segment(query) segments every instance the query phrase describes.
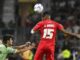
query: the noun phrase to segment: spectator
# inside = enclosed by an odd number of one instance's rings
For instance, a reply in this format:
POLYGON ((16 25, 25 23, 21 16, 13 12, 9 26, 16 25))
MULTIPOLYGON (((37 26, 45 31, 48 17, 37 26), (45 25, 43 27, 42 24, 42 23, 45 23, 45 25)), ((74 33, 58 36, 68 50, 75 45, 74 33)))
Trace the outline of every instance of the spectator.
POLYGON ((65 42, 63 47, 62 50, 58 56, 58 58, 61 58, 65 60, 71 60, 71 50, 69 45, 68 42, 65 42))

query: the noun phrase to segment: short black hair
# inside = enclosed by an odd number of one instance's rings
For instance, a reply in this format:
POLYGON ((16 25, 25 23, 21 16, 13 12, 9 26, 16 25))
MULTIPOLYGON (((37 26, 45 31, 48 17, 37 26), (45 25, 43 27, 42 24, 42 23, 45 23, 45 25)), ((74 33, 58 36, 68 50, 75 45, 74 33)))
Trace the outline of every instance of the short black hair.
POLYGON ((6 44, 8 40, 10 40, 11 37, 13 40, 13 36, 9 34, 5 35, 3 37, 3 43, 6 44))
POLYGON ((46 15, 50 16, 50 13, 48 12, 44 12, 42 16, 43 17, 47 16, 46 15))

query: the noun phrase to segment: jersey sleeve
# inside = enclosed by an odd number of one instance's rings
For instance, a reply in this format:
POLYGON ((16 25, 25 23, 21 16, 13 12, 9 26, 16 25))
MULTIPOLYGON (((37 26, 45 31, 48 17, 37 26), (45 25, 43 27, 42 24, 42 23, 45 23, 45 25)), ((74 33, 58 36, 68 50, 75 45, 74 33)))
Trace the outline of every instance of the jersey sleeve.
POLYGON ((33 28, 34 32, 35 31, 39 30, 42 26, 43 23, 41 22, 37 23, 33 28))
POLYGON ((0 54, 6 53, 4 52, 6 48, 4 45, 0 44, 0 54))
POLYGON ((59 31, 60 30, 64 28, 63 25, 58 23, 57 26, 59 31))
POLYGON ((9 53, 16 53, 17 49, 15 49, 11 47, 7 47, 8 54, 9 53))

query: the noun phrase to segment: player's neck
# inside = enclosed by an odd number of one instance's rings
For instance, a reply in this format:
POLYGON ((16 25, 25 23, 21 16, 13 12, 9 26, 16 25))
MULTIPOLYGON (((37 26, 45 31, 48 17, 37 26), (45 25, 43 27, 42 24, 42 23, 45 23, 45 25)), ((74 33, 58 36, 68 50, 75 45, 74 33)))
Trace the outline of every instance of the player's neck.
POLYGON ((42 20, 52 20, 48 18, 44 19, 42 20))

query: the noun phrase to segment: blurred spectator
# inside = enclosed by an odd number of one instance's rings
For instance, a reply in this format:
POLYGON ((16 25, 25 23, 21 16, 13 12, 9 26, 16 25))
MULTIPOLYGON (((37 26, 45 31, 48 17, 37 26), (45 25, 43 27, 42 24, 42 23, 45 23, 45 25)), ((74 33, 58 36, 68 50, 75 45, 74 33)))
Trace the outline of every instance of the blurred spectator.
POLYGON ((14 29, 3 29, 2 31, 2 35, 4 35, 9 34, 14 35, 15 31, 14 29))
POLYGON ((74 48, 72 52, 73 60, 77 60, 77 55, 78 53, 74 48))
POLYGON ((75 20, 72 20, 72 28, 74 33, 78 33, 78 32, 80 28, 80 26, 78 26, 75 20))
POLYGON ((71 54, 70 50, 66 49, 64 50, 59 54, 58 58, 61 58, 65 60, 72 60, 70 58, 71 54))
POLYGON ((65 41, 62 49, 58 56, 59 59, 67 60, 71 60, 72 59, 71 56, 72 56, 71 53, 71 49, 68 42, 66 41, 65 41))

